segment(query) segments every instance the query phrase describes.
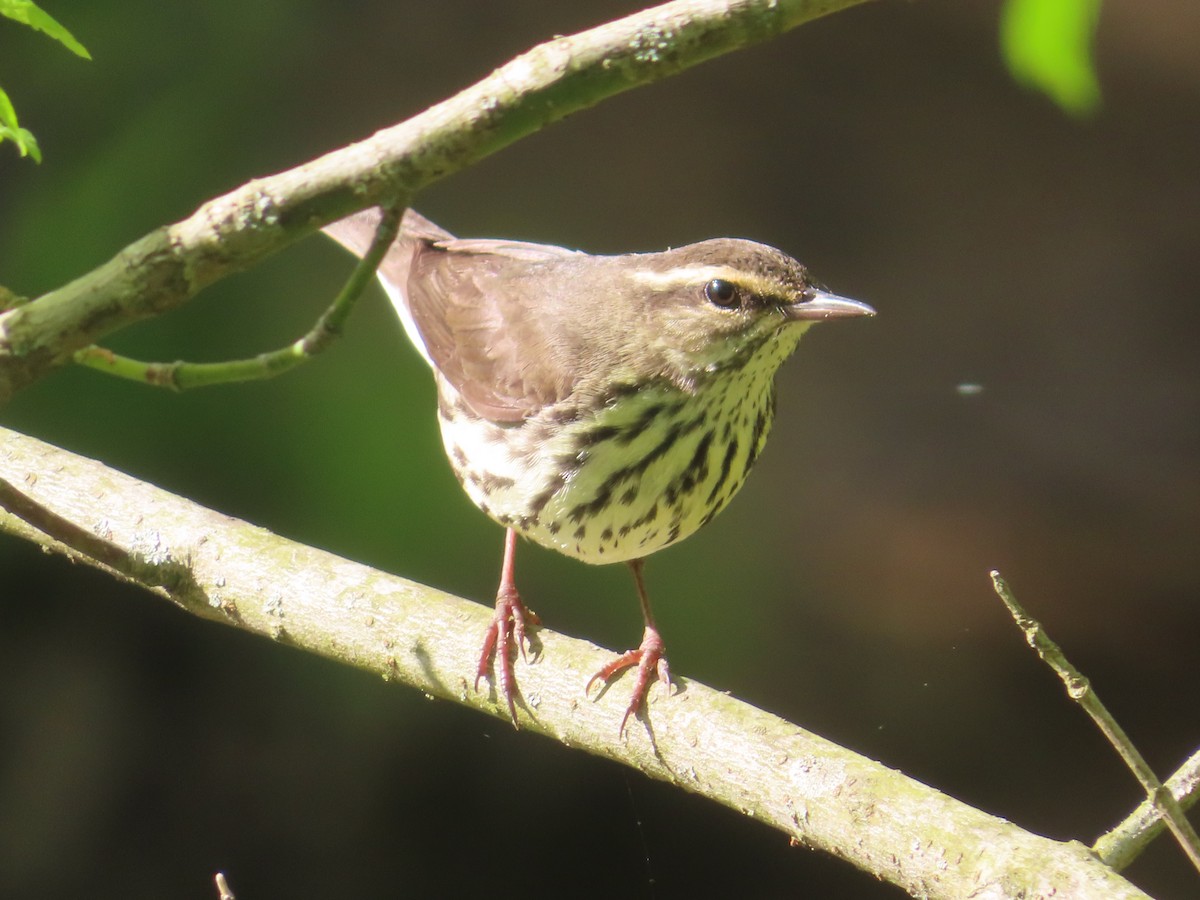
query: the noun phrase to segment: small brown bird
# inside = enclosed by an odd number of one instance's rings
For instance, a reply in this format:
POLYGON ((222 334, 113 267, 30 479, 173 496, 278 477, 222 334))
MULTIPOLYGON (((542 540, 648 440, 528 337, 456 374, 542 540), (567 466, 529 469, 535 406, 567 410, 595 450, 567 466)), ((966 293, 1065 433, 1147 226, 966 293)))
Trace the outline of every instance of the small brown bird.
MULTIPOLYGON (((774 248, 745 240, 717 238, 659 253, 596 256, 551 245, 502 240, 460 240, 409 209, 378 273, 410 339, 434 370, 443 443, 457 478, 475 505, 507 529, 499 591, 476 671, 476 689, 496 656, 497 692, 517 724, 510 645, 525 653, 527 626, 539 622, 517 594, 513 571, 517 534, 589 564, 628 562, 634 575, 645 625, 641 644, 601 669, 584 690, 636 665, 633 693, 620 726, 639 710, 654 675, 670 689, 669 668, 643 583, 643 558, 692 534, 728 505, 762 450, 775 413, 773 377, 812 322, 873 314, 871 307, 815 288, 804 266, 774 248)), ((382 213, 372 209, 330 225, 324 231, 360 257, 369 247, 382 213)))

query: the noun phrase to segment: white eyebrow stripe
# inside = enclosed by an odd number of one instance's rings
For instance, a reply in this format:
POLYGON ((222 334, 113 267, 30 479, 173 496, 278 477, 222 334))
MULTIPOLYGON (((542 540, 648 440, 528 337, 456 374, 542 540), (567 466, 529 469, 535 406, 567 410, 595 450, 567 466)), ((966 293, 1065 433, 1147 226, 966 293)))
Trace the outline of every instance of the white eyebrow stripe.
POLYGON ((727 265, 698 265, 679 267, 661 272, 655 271, 631 271, 630 276, 635 282, 652 290, 659 291, 685 286, 702 284, 714 279, 723 279, 759 295, 769 295, 778 289, 773 283, 727 265))
POLYGON ((723 265, 700 265, 679 267, 663 271, 633 270, 630 276, 637 282, 652 289, 661 290, 681 285, 701 283, 718 278, 736 282, 740 281, 739 273, 731 267, 723 265))
POLYGON ((696 286, 711 281, 715 278, 734 283, 741 289, 763 298, 779 295, 780 286, 767 278, 736 269, 731 265, 686 265, 663 272, 647 271, 632 271, 629 276, 638 284, 651 290, 668 290, 696 286))

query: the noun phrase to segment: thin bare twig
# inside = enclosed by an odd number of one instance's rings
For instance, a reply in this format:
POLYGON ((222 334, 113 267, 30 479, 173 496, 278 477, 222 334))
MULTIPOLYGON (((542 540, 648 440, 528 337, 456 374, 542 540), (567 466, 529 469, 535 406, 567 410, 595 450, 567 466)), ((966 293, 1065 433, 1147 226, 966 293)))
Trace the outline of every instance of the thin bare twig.
POLYGON ((1143 787, 1150 801, 1195 867, 1200 871, 1200 840, 1172 793, 1164 787, 1128 736, 1100 700, 1086 677, 1067 660, 1060 647, 1049 637, 1041 623, 1027 614, 1017 601, 1011 590, 998 571, 993 570, 990 574, 995 591, 1005 604, 1030 645, 1062 680, 1070 697, 1078 703, 1093 720, 1143 787))
POLYGON ((309 361, 340 337, 351 312, 397 234, 404 205, 398 204, 389 208, 379 222, 372 243, 330 305, 306 334, 287 346, 246 359, 207 363, 175 362, 145 362, 120 355, 93 344, 75 353, 74 362, 110 375, 178 391, 192 388, 272 378, 309 361))
MULTIPOLYGON (((1100 859, 1117 871, 1121 871, 1130 864, 1165 827, 1164 821, 1149 797, 1128 816, 1114 828, 1099 838, 1093 845, 1093 849, 1100 859)), ((1185 812, 1191 809, 1200 798, 1200 750, 1197 750, 1164 784, 1185 812)))

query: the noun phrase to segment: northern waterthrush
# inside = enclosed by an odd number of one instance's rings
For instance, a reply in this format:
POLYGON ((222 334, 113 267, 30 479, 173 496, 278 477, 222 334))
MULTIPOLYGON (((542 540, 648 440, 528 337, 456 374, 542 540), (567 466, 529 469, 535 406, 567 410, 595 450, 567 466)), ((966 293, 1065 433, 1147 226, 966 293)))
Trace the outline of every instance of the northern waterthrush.
MULTIPOLYGON (((639 709, 654 674, 670 689, 669 669, 644 587, 642 559, 694 533, 729 503, 763 449, 775 412, 773 377, 812 322, 873 314, 871 307, 815 288, 804 266, 774 248, 742 239, 715 239, 656 253, 596 256, 555 246, 513 241, 458 239, 409 209, 378 273, 410 339, 434 369, 443 444, 458 480, 476 506, 507 529, 500 587, 477 669, 476 688, 496 657, 498 692, 516 725, 511 644, 525 652, 526 625, 538 623, 519 598, 512 575, 517 534, 590 564, 629 562, 635 579, 645 624, 642 643, 600 670, 585 688, 636 665, 632 697, 620 727, 639 709)), ((325 228, 329 235, 360 257, 371 244, 381 213, 370 209, 325 228)))

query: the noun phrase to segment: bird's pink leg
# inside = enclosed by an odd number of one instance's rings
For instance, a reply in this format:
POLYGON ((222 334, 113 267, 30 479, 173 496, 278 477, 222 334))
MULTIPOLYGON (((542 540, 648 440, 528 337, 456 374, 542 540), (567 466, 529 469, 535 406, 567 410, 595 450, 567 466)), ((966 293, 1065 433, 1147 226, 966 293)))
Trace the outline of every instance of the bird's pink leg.
POLYGON ((514 727, 518 727, 515 705, 516 684, 509 649, 514 643, 526 660, 526 625, 540 625, 539 617, 525 606, 516 589, 514 575, 514 563, 517 534, 511 527, 506 532, 501 578, 497 594, 493 619, 486 632, 478 664, 475 686, 477 691, 481 679, 487 676, 491 661, 495 656, 497 671, 496 694, 505 701, 514 727))
POLYGON ((627 668, 637 666, 631 699, 622 720, 618 735, 623 735, 628 719, 642 708, 652 679, 656 676, 658 681, 665 685, 669 695, 671 687, 669 668, 665 653, 665 646, 654 620, 643 578, 643 560, 639 559, 629 563, 636 585, 645 624, 643 638, 638 648, 628 651, 599 670, 589 681, 584 691, 588 693, 596 682, 607 683, 613 676, 627 668))

